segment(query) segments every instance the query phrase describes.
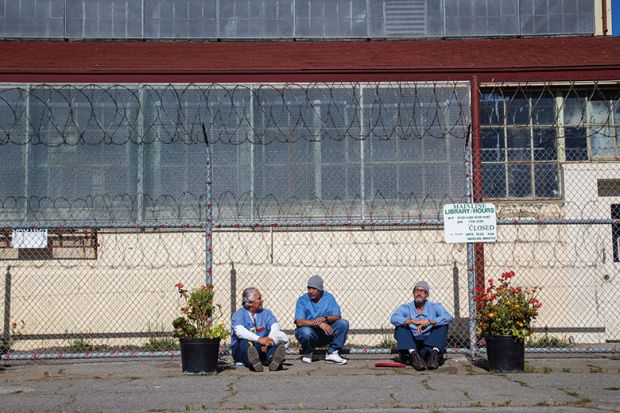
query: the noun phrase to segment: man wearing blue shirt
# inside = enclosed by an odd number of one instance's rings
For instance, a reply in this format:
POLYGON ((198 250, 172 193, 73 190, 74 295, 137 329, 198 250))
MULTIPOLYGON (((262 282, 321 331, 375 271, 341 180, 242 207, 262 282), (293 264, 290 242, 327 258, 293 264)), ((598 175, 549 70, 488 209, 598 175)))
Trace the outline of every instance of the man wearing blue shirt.
POLYGON ((231 328, 232 332, 231 349, 234 361, 240 363, 257 372, 262 372, 264 364, 268 366, 269 371, 279 370, 285 358, 288 339, 282 331, 276 318, 270 310, 263 308, 263 301, 261 293, 258 289, 251 287, 245 289, 242 294, 243 307, 237 310, 232 316, 231 328))
POLYGON ((427 300, 430 289, 429 284, 425 281, 418 281, 415 285, 413 291, 414 300, 398 307, 391 317, 390 321, 395 327, 394 336, 397 342, 397 348, 403 360, 409 360, 412 366, 418 371, 426 368, 433 370, 438 368, 439 361, 445 352, 446 339, 449 325, 452 321, 452 317, 440 303, 427 300))
POLYGON ((295 335, 302 348, 302 362, 311 364, 314 350, 318 346, 329 345, 325 360, 338 364, 345 364, 349 361, 341 357, 339 353, 344 347, 348 333, 349 327, 348 321, 341 318, 341 310, 333 295, 324 290, 323 279, 318 275, 312 275, 307 282, 307 294, 303 295, 297 300, 294 321, 297 327, 295 335))

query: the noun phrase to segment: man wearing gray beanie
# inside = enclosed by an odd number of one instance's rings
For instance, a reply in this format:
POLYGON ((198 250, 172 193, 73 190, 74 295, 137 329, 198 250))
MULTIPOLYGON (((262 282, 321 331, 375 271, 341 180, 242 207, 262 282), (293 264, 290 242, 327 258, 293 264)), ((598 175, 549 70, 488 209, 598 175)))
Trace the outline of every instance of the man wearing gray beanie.
POLYGON ((433 301, 427 300, 430 290, 429 284, 422 280, 415 283, 413 290, 413 300, 398 307, 391 317, 390 321, 395 327, 394 336, 397 342, 397 348, 403 360, 408 362, 418 371, 426 369, 432 370, 437 369, 445 351, 448 327, 452 321, 452 317, 440 303, 433 301))
POLYGON ((333 295, 324 290, 323 278, 318 275, 312 275, 307 282, 307 292, 297 299, 294 321, 297 327, 295 335, 302 348, 302 362, 310 364, 313 360, 313 353, 316 347, 329 345, 325 360, 337 364, 346 364, 347 360, 341 357, 339 353, 343 350, 348 333, 349 327, 348 321, 341 318, 341 310, 333 295))

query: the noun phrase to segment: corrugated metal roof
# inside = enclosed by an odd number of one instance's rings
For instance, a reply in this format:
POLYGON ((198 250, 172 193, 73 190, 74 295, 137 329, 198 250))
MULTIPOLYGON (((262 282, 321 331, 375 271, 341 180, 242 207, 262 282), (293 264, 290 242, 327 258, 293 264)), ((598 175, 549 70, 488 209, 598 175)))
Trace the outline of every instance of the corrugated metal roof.
POLYGON ((270 41, 204 42, 161 41, 157 42, 45 41, 0 41, 0 81, 153 81, 172 82, 249 81, 362 80, 425 80, 468 78, 475 73, 483 80, 543 80, 616 79, 620 78, 620 38, 600 37, 574 37, 511 39, 411 40, 393 41, 270 41))

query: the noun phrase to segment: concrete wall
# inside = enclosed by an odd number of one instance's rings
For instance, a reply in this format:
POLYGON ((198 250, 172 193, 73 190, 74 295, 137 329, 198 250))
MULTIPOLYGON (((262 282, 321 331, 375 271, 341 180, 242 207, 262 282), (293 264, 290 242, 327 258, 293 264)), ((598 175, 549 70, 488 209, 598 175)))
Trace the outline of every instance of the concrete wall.
MULTIPOLYGON (((412 284, 419 278, 427 279, 432 286, 431 298, 443 302, 452 314, 468 317, 468 294, 465 244, 444 244, 442 230, 369 230, 349 229, 330 231, 221 231, 214 235, 214 283, 217 289, 216 301, 223 306, 224 320, 229 321, 231 302, 231 269, 236 271, 236 304, 243 288, 254 285, 262 290, 266 306, 274 311, 284 328, 292 329, 295 300, 304 292, 307 277, 318 272, 324 277, 327 290, 335 294, 353 330, 350 340, 351 345, 376 345, 387 336, 377 331, 361 335, 354 330, 389 328, 389 316, 400 303, 410 300, 412 284)), ((180 304, 174 285, 180 281, 189 287, 203 283, 205 269, 203 233, 197 232, 173 233, 154 232, 150 233, 99 233, 98 260, 70 261, 5 261, 11 268, 11 320, 23 324, 22 334, 83 334, 169 331, 180 304)), ((620 336, 617 285, 612 289, 600 281, 599 227, 531 226, 500 226, 497 243, 485 245, 486 277, 495 277, 507 270, 516 270, 518 283, 525 286, 542 286, 541 299, 545 303, 536 326, 557 328, 560 336, 580 342, 599 342, 620 336), (575 318, 575 311, 588 302, 588 311, 575 318), (603 294, 616 301, 605 306, 600 301, 603 294), (579 329, 605 327, 605 333, 589 330, 584 333, 579 329)), ((68 345, 71 339, 16 341, 15 350, 68 345)), ((113 345, 142 344, 147 338, 91 339, 91 342, 113 345)), ((467 334, 452 341, 452 345, 465 345, 467 334)))

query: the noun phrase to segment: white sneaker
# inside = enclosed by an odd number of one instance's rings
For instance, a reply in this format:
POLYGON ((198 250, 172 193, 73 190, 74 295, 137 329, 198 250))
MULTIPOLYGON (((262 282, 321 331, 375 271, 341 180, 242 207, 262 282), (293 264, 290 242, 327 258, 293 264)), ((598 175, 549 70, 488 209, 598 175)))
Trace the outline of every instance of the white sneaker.
POLYGON ((312 358, 312 354, 308 355, 304 355, 301 360, 304 363, 308 363, 308 364, 312 363, 313 359, 312 358))
POLYGON ((333 351, 332 353, 328 353, 325 357, 325 361, 330 362, 337 364, 343 364, 341 365, 347 364, 348 360, 343 358, 340 356, 338 351, 333 351))

